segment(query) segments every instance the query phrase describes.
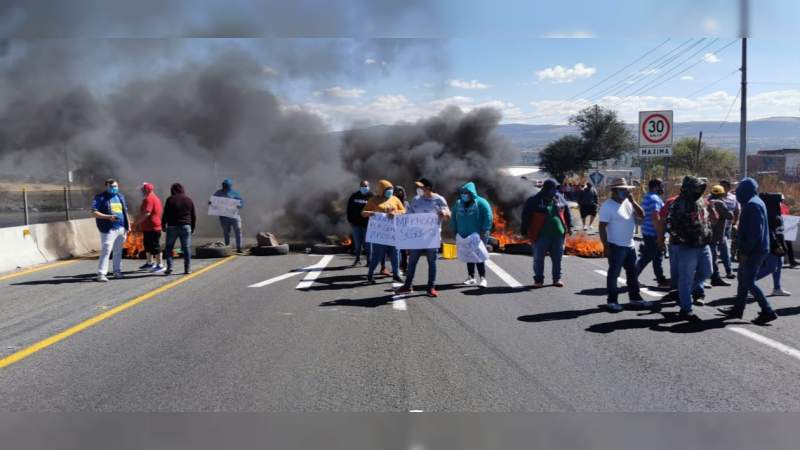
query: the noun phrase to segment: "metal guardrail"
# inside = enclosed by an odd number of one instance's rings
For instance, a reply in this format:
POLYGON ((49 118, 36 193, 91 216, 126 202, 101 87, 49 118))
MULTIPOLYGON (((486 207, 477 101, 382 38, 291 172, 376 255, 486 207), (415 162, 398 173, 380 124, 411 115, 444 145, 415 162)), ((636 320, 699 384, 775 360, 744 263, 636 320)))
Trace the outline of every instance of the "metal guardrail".
POLYGON ((28 189, 0 191, 0 228, 42 223, 46 223, 91 217, 91 204, 95 193, 87 190, 79 189, 70 189, 64 187, 58 190, 32 190, 28 189))

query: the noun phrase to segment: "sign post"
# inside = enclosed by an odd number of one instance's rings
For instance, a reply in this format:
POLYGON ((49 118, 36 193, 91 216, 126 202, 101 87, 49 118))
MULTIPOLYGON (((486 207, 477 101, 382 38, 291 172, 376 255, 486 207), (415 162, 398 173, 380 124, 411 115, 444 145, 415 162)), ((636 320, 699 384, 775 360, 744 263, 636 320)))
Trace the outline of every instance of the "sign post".
POLYGON ((659 157, 669 157, 672 155, 673 133, 673 110, 667 110, 665 111, 641 111, 639 114, 639 152, 640 158, 659 157))

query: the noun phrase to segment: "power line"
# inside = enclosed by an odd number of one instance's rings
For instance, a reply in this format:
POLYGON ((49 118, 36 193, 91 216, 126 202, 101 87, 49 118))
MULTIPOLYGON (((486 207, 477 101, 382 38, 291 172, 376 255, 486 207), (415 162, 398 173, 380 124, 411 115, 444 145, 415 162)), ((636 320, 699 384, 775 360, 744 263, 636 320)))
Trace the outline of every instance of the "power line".
POLYGON ((738 68, 732 71, 719 79, 713 82, 708 84, 688 95, 687 97, 691 97, 699 93, 704 91, 709 88, 717 84, 722 81, 739 72, 738 68))
POLYGON ((732 103, 724 119, 720 124, 716 131, 716 132, 720 131, 722 127, 728 120, 728 118, 741 93, 741 88, 740 88, 737 93, 737 94, 732 103))

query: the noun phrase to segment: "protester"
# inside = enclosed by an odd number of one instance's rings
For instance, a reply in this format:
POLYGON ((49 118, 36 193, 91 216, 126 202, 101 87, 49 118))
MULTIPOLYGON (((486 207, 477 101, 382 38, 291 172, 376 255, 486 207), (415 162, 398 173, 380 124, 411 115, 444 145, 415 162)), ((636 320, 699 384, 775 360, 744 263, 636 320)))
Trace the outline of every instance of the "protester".
MULTIPOLYGON (((794 268, 798 266, 798 264, 794 257, 793 242, 795 241, 784 240, 785 254, 787 258, 786 258, 790 268, 794 268)), ((788 206, 785 201, 785 198, 782 193, 782 197, 780 207, 782 215, 790 215, 790 210, 788 206)))
POLYGON ((105 181, 105 191, 97 194, 94 198, 91 210, 96 220, 96 225, 100 233, 101 249, 98 264, 96 282, 107 282, 108 265, 110 256, 113 251, 113 268, 114 278, 123 278, 121 267, 122 250, 130 227, 127 204, 125 198, 119 191, 119 185, 115 179, 110 178, 105 181))
MULTIPOLYGON (((376 214, 385 214, 391 217, 405 213, 405 208, 402 202, 398 198, 394 196, 394 188, 390 181, 384 179, 378 181, 379 194, 370 198, 362 212, 362 216, 368 218, 376 214)), ((380 261, 384 259, 387 253, 389 254, 392 270, 393 280, 402 284, 403 280, 399 275, 399 257, 396 248, 388 245, 373 243, 371 246, 371 254, 368 269, 367 284, 375 284, 374 275, 375 269, 380 261)))
POLYGON ((591 182, 587 182, 584 188, 578 192, 577 200, 583 228, 583 231, 591 230, 594 221, 597 214, 597 210, 599 202, 597 192, 591 182))
POLYGON ((365 245, 365 241, 368 223, 368 219, 361 214, 369 199, 373 197, 368 180, 362 180, 359 185, 359 189, 349 197, 347 205, 347 219, 351 226, 353 238, 353 249, 355 258, 353 266, 359 265, 362 252, 362 248, 366 248, 367 258, 367 264, 368 264, 370 252, 370 244, 365 245))
MULTIPOLYGON (((231 228, 235 234, 236 249, 236 253, 242 253, 242 225, 241 216, 233 217, 219 216, 219 220, 223 231, 224 242, 226 246, 230 244, 230 240, 231 228)), ((239 201, 238 209, 242 209, 244 205, 244 201, 240 193, 232 189, 234 183, 229 179, 225 179, 222 183, 222 188, 214 193, 213 196, 218 197, 231 198, 239 201)))
MULTIPOLYGON (((736 245, 736 231, 738 224, 740 213, 740 206, 735 194, 732 190, 732 184, 726 179, 719 180, 719 185, 722 186, 725 191, 724 202, 729 211, 733 214, 733 218, 726 223, 725 233, 726 243, 728 247, 728 253, 731 261, 736 261, 737 256, 736 245)), ((737 277, 731 272, 725 277, 729 279, 733 279, 737 277)))
POLYGON ((164 271, 163 260, 160 245, 160 241, 162 230, 161 218, 163 210, 161 201, 154 192, 154 186, 150 183, 142 183, 141 192, 143 197, 139 212, 139 216, 134 225, 134 229, 139 229, 143 235, 143 242, 147 259, 145 264, 140 267, 140 270, 148 270, 154 273, 160 273, 164 271))
MULTIPOLYGON (((466 182, 459 190, 459 197, 453 207, 452 222, 453 229, 462 239, 476 233, 486 242, 492 229, 493 215, 491 206, 486 199, 478 195, 474 182, 466 182)), ((489 285, 486 279, 485 263, 467 263, 467 270, 468 276, 463 285, 478 285, 485 288, 489 285), (479 281, 475 277, 475 271, 477 267, 479 281)))
POLYGON ((741 210, 737 238, 737 246, 739 250, 740 260, 737 277, 738 284, 736 302, 732 308, 720 310, 730 318, 742 318, 746 304, 748 292, 752 294, 760 306, 761 311, 753 323, 764 324, 777 319, 777 315, 759 287, 756 283, 756 277, 760 267, 770 251, 770 237, 766 207, 764 203, 758 196, 758 185, 756 181, 750 178, 744 178, 739 184, 736 190, 736 197, 741 206, 741 210))
POLYGON ((711 190, 711 194, 708 199, 708 210, 711 223, 712 235, 710 245, 712 264, 712 269, 711 282, 712 286, 730 286, 731 284, 723 280, 719 272, 718 262, 722 262, 724 268, 726 273, 726 278, 732 278, 732 270, 727 239, 725 234, 727 225, 733 218, 733 212, 725 203, 726 194, 724 188, 720 185, 714 185, 711 190))
POLYGON ((781 280, 783 261, 783 257, 785 254, 785 245, 783 231, 783 194, 762 193, 758 195, 765 204, 767 213, 767 221, 769 229, 770 251, 762 264, 756 277, 757 280, 762 278, 768 275, 772 275, 773 285, 773 290, 770 296, 789 296, 791 293, 782 289, 781 280))
POLYGON ((669 288, 670 285, 664 274, 662 265, 663 259, 663 252, 657 243, 659 234, 655 223, 658 219, 658 213, 664 205, 664 203, 660 196, 664 194, 663 184, 662 180, 655 178, 648 181, 648 192, 644 197, 641 205, 644 212, 644 216, 641 227, 643 240, 639 258, 636 264, 637 272, 640 273, 648 264, 652 262, 653 268, 659 288, 669 288))
POLYGON ((617 280, 622 269, 625 269, 627 279, 626 283, 630 305, 635 308, 651 308, 653 303, 642 300, 638 278, 638 273, 636 269, 636 255, 633 238, 637 219, 643 218, 644 212, 640 205, 632 198, 630 190, 635 187, 627 184, 625 178, 618 178, 610 181, 608 185, 611 192, 610 198, 604 202, 599 211, 599 235, 604 248, 604 256, 609 260, 609 269, 607 273, 607 308, 609 312, 618 312, 622 310, 622 306, 618 302, 618 293, 617 280))
POLYGON ((176 240, 180 239, 184 262, 184 274, 191 274, 191 236, 194 232, 196 225, 196 216, 194 203, 185 193, 183 186, 179 183, 174 183, 171 187, 171 195, 165 202, 162 220, 162 226, 166 231, 165 256, 167 264, 165 275, 170 275, 173 270, 173 251, 176 240))
MULTIPOLYGON (((408 268, 409 250, 402 249, 398 249, 399 259, 400 273, 401 277, 406 272, 408 268)), ((394 195, 402 202, 407 211, 410 203, 406 199, 406 192, 404 187, 400 185, 394 185, 394 195)), ((381 262, 382 272, 386 271, 385 270, 385 260, 381 262)))
MULTIPOLYGON (((407 214, 434 213, 438 215, 440 223, 439 234, 441 234, 441 222, 450 219, 451 213, 446 201, 441 195, 433 192, 433 186, 431 181, 425 178, 421 178, 414 183, 417 187, 416 195, 408 205, 407 214)), ((427 294, 431 297, 438 297, 438 292, 435 287, 436 275, 436 261, 439 247, 424 249, 412 249, 409 253, 408 268, 404 285, 395 292, 399 294, 413 292, 413 280, 419 258, 424 254, 427 258, 428 270, 427 294)))
POLYGON ((678 194, 667 198, 658 213, 658 219, 655 223, 657 231, 657 243, 661 251, 668 250, 670 274, 669 283, 670 292, 663 299, 673 299, 679 305, 678 284, 679 273, 678 269, 679 265, 679 259, 678 246, 671 241, 667 247, 665 238, 670 234, 667 228, 667 218, 669 214, 669 209, 674 201, 678 199, 678 194))
POLYGON ((541 190, 527 199, 523 208, 520 233, 530 239, 533 251, 534 288, 540 288, 544 286, 544 264, 545 256, 549 251, 552 267, 553 286, 564 287, 561 277, 561 261, 563 254, 566 235, 571 234, 571 213, 565 199, 557 190, 558 182, 553 179, 549 179, 544 182, 541 190))

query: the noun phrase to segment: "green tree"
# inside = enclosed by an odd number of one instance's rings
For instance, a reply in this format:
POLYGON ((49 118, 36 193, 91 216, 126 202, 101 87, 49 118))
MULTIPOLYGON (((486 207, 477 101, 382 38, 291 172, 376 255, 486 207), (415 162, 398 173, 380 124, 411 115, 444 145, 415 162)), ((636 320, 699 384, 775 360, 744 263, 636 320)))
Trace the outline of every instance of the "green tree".
MULTIPOLYGON (((676 176, 691 174, 715 179, 732 177, 736 172, 738 165, 737 157, 733 152, 723 149, 702 145, 702 148, 698 148, 698 140, 694 138, 682 138, 674 144, 671 158, 669 158, 670 172, 676 176)), ((661 173, 668 158, 652 158, 647 162, 653 173, 661 173)))
POLYGON ((580 137, 573 135, 567 135, 556 140, 547 145, 539 154, 539 161, 541 168, 562 183, 566 176, 582 172, 589 168, 589 162, 583 158, 584 148, 584 142, 580 137))
POLYGON ((623 122, 619 119, 616 111, 595 105, 585 108, 570 118, 569 123, 578 128, 584 144, 583 159, 588 162, 609 160, 617 158, 634 147, 633 136, 623 122))

